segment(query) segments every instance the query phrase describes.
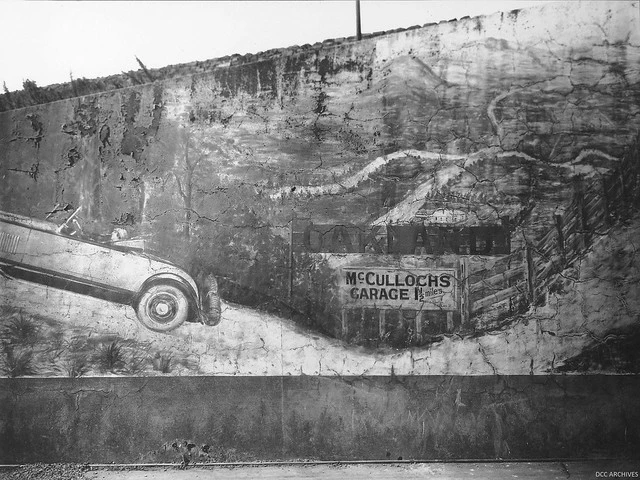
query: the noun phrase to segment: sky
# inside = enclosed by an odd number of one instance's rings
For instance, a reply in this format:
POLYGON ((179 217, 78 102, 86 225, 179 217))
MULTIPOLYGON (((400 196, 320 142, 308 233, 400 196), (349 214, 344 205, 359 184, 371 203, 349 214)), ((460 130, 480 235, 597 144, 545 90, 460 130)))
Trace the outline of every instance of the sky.
MULTIPOLYGON (((271 49, 313 43, 333 38, 353 36, 356 32, 355 0, 225 1, 26 1, 11 0, 0 4, 0 14, 3 19, 0 35, 0 79, 9 91, 20 90, 25 79, 33 80, 39 86, 68 82, 72 78, 95 78, 140 69, 136 56, 149 68, 158 68, 174 64, 205 60, 235 54, 255 53, 271 49)), ((469 16, 474 16, 531 7, 545 3, 551 0, 476 0, 472 1, 442 0, 360 0, 362 33, 370 33, 469 16)))

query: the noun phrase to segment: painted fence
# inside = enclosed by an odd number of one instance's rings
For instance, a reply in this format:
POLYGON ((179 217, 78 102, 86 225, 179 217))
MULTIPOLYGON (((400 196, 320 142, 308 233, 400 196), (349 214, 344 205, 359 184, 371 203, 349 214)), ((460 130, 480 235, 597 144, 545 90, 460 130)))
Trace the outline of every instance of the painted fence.
POLYGON ((553 225, 539 241, 526 243, 524 247, 496 261, 488 268, 473 273, 462 282, 469 282, 470 300, 467 308, 470 316, 481 317, 484 321, 477 322, 481 330, 484 323, 506 314, 512 314, 531 305, 544 304, 547 293, 562 271, 571 266, 584 255, 597 237, 607 235, 612 225, 627 218, 634 212, 640 198, 640 168, 639 145, 637 140, 613 172, 587 182, 578 177, 574 182, 572 200, 562 215, 553 215, 553 225))

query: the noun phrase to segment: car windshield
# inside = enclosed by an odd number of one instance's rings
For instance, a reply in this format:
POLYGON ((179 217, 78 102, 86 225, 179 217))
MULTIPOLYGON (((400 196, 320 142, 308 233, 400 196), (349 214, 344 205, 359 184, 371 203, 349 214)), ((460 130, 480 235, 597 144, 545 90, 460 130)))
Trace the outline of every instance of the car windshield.
POLYGON ((82 234, 82 228, 78 220, 78 214, 82 207, 78 207, 65 221, 56 230, 57 233, 73 236, 78 236, 82 234))

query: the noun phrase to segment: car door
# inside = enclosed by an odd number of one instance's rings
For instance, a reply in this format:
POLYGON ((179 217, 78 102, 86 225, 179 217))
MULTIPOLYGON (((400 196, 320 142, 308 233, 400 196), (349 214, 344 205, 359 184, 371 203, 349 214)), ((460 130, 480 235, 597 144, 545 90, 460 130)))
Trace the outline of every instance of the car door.
POLYGON ((70 281, 84 283, 109 290, 136 292, 144 280, 149 276, 148 270, 148 260, 125 252, 108 248, 104 245, 67 235, 34 230, 29 237, 23 262, 32 266, 36 269, 51 276, 59 276, 70 281))

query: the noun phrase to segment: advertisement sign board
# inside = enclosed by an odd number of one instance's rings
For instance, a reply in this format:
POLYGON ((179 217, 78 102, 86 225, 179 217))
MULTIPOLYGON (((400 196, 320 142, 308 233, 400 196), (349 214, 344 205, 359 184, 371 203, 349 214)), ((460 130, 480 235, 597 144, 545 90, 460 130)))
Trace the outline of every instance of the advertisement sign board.
MULTIPOLYGON (((410 224, 404 225, 348 225, 318 224, 308 221, 297 220, 293 222, 291 235, 292 247, 295 252, 324 253, 360 253, 414 255, 502 255, 511 253, 509 226, 504 224, 496 225, 471 226, 410 224)), ((433 219, 443 220, 444 216, 433 219)))
POLYGON ((343 267, 340 272, 341 278, 340 285, 343 303, 347 307, 362 307, 382 309, 434 310, 457 310, 457 284, 456 273, 455 269, 431 268, 401 269, 354 267, 343 267))

